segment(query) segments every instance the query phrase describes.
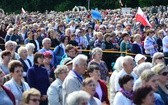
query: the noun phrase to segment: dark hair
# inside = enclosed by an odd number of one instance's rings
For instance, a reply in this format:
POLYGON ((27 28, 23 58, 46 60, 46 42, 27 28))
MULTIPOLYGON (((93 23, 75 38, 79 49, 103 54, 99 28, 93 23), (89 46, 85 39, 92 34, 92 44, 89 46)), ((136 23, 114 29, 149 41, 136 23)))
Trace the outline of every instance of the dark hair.
POLYGON ((133 97, 134 95, 133 100, 134 104, 139 105, 143 104, 142 103, 142 100, 145 99, 148 94, 152 91, 154 90, 149 86, 143 86, 145 87, 141 87, 137 89, 133 92, 133 97))
POLYGON ((13 73, 14 73, 14 69, 17 67, 22 67, 23 69, 23 65, 20 61, 16 60, 12 60, 11 63, 10 61, 8 67, 10 72, 13 73))
POLYGON ((119 84, 122 89, 124 87, 122 86, 128 82, 128 81, 133 80, 135 79, 130 75, 124 75, 124 76, 119 78, 119 84))
POLYGON ((68 43, 70 40, 69 36, 62 36, 60 40, 63 44, 66 38, 68 38, 68 43))
POLYGON ((93 82, 94 82, 96 81, 92 78, 88 77, 89 78, 84 79, 83 84, 82 83, 83 87, 84 87, 89 84, 93 82))
POLYGON ((110 33, 106 33, 104 36, 104 40, 106 41, 106 38, 110 36, 111 38, 111 34, 110 33))
POLYGON ((99 64, 90 64, 87 69, 87 72, 90 73, 91 73, 95 70, 100 70, 99 66, 97 65, 99 64))
POLYGON ((40 52, 36 52, 34 55, 34 63, 38 63, 38 60, 37 62, 38 58, 44 58, 44 55, 40 52))
POLYGON ((5 51, 2 51, 1 56, 2 60, 4 55, 5 56, 11 55, 11 52, 7 50, 3 50, 5 51))
POLYGON ((74 49, 75 49, 76 52, 76 49, 73 45, 69 44, 67 46, 66 44, 65 51, 65 52, 69 52, 69 50, 74 49))

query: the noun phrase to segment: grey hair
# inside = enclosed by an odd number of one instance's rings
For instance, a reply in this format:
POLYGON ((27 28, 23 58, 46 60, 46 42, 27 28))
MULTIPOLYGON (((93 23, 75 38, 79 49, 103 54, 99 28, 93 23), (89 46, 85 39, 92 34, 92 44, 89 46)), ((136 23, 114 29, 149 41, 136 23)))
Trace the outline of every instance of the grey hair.
POLYGON ((103 52, 101 48, 98 47, 94 48, 93 48, 91 52, 93 58, 95 55, 95 54, 100 53, 102 53, 103 52))
POLYGON ((82 54, 77 55, 75 58, 74 58, 72 62, 73 62, 73 70, 75 66, 76 68, 76 65, 80 65, 82 63, 81 59, 82 60, 88 61, 86 60, 88 59, 86 55, 82 54))
POLYGON ((5 43, 5 46, 6 48, 9 44, 13 44, 13 41, 10 40, 5 43))
POLYGON ((129 61, 135 59, 133 57, 129 56, 125 56, 123 59, 123 61, 122 66, 125 67, 123 65, 128 63, 129 61))
POLYGON ((18 53, 20 57, 22 52, 22 51, 26 50, 27 52, 27 48, 22 46, 20 48, 19 46, 18 53))
POLYGON ((125 57, 121 56, 119 57, 118 57, 115 63, 114 68, 114 69, 118 71, 118 72, 123 69, 123 58, 125 57))
POLYGON ((79 105, 80 100, 84 99, 85 100, 89 101, 89 100, 91 96, 89 95, 90 94, 82 90, 78 90, 80 91, 75 91, 69 94, 67 98, 67 103, 66 101, 67 105, 79 105))
POLYGON ((65 65, 58 65, 56 69, 54 70, 55 78, 58 78, 59 73, 64 70, 68 71, 68 67, 65 65))
POLYGON ((138 64, 137 71, 137 75, 140 76, 143 71, 149 69, 151 69, 153 65, 151 64, 153 63, 148 62, 145 62, 141 63, 139 66, 138 64))
POLYGON ((51 41, 51 39, 49 38, 45 38, 42 40, 42 44, 43 46, 46 41, 51 41))
POLYGON ((25 47, 28 49, 26 50, 28 50, 32 48, 33 50, 35 47, 36 46, 32 43, 28 43, 28 45, 27 43, 25 47))
POLYGON ((156 52, 153 56, 152 60, 152 64, 155 65, 156 65, 156 61, 157 57, 162 56, 163 56, 165 55, 161 52, 156 52))

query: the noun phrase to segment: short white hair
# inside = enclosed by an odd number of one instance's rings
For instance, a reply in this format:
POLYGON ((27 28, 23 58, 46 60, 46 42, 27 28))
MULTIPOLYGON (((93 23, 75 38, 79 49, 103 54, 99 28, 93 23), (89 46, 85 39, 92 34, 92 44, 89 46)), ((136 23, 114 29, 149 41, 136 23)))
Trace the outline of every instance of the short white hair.
POLYGON ((26 50, 28 50, 36 48, 34 47, 36 46, 32 43, 28 43, 28 45, 27 43, 25 47, 28 49, 26 50))
POLYGON ((122 67, 123 66, 124 68, 124 64, 126 64, 131 60, 133 60, 133 57, 129 56, 125 56, 123 59, 122 67))
POLYGON ((153 65, 151 64, 153 63, 148 62, 145 62, 141 63, 139 66, 138 64, 137 71, 137 75, 140 76, 143 71, 147 69, 151 69, 153 65))
POLYGON ((95 54, 99 53, 103 53, 102 49, 98 47, 94 48, 93 48, 91 52, 93 58, 95 55, 95 54))
POLYGON ((50 41, 51 43, 51 39, 49 38, 45 38, 42 40, 42 44, 43 46, 46 41, 50 41))
POLYGON ((20 48, 19 46, 18 53, 20 57, 22 52, 22 51, 26 50, 27 52, 27 48, 22 46, 20 48))
POLYGON ((82 99, 89 101, 89 100, 91 96, 89 95, 90 94, 82 90, 78 90, 80 91, 75 91, 69 94, 67 98, 66 102, 67 100, 66 104, 67 102, 67 105, 79 105, 80 100, 84 100, 82 99))
POLYGON ((86 55, 82 54, 80 54, 76 56, 73 60, 73 70, 75 66, 76 68, 76 65, 80 65, 82 63, 81 59, 82 60, 88 61, 86 60, 88 59, 86 55))
POLYGON ((8 45, 13 44, 13 41, 10 40, 5 43, 5 49, 8 45))
POLYGON ((118 71, 118 72, 123 69, 123 58, 125 57, 121 56, 119 57, 118 57, 114 65, 114 69, 118 71))

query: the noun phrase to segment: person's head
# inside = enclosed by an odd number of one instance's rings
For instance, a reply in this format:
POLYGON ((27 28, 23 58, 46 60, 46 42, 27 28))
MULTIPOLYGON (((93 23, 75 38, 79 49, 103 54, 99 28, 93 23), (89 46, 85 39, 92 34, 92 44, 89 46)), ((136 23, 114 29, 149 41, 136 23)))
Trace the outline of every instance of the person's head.
POLYGON ((51 63, 52 57, 52 53, 50 51, 46 51, 42 54, 44 55, 44 59, 43 63, 46 64, 50 65, 51 63))
POLYGON ((26 47, 21 47, 23 46, 19 47, 18 52, 18 53, 21 59, 22 58, 23 60, 27 59, 28 54, 26 53, 28 52, 26 47))
POLYGON ((155 73, 159 75, 159 80, 158 78, 159 83, 163 84, 167 84, 168 82, 168 68, 164 63, 160 63, 160 64, 155 65, 152 69, 155 73))
POLYGON ((71 29, 70 28, 66 28, 65 31, 65 35, 70 36, 71 34, 71 29))
POLYGON ((88 103, 90 99, 90 95, 86 92, 82 90, 78 91, 75 91, 69 94, 66 101, 67 104, 68 105, 88 105, 88 103))
POLYGON ((65 65, 58 65, 56 69, 54 70, 55 78, 58 78, 62 80, 63 82, 64 80, 67 75, 69 70, 67 66, 65 65))
POLYGON ((73 60, 73 70, 74 70, 80 74, 81 75, 83 75, 84 74, 86 69, 87 69, 87 56, 82 54, 80 54, 76 56, 73 60))
POLYGON ((125 33, 122 33, 122 39, 125 41, 129 41, 130 37, 130 36, 127 32, 123 32, 125 33))
POLYGON ((158 32, 158 36, 161 40, 162 38, 163 40, 164 34, 163 30, 159 30, 158 32))
POLYGON ((125 57, 121 56, 119 57, 118 57, 114 65, 114 69, 118 71, 118 72, 123 69, 123 58, 125 57))
POLYGON ((83 90, 87 92, 92 96, 94 96, 94 95, 96 91, 96 84, 97 84, 95 79, 93 78, 86 78, 83 82, 83 90))
POLYGON ((141 85, 142 83, 142 86, 151 86, 154 91, 157 91, 158 89, 158 75, 157 75, 152 71, 150 69, 148 70, 143 71, 140 77, 142 81, 141 85))
POLYGON ((38 52, 37 51, 34 55, 34 64, 42 65, 43 63, 44 55, 42 53, 38 52))
POLYGON ((139 105, 155 105, 154 93, 152 88, 148 86, 144 86, 146 87, 141 87, 134 91, 133 94, 134 94, 133 97, 134 95, 133 100, 134 104, 139 105))
POLYGON ((136 54, 135 59, 136 64, 138 65, 144 62, 145 62, 146 58, 144 55, 140 54, 136 54))
POLYGON ((5 45, 5 49, 11 51, 13 51, 14 47, 13 41, 10 40, 6 42, 5 45))
POLYGON ((107 42, 110 42, 111 38, 111 34, 110 33, 106 33, 104 36, 104 40, 107 42))
POLYGON ((5 76, 4 72, 0 69, 0 86, 3 85, 3 77, 5 76))
POLYGON ((66 46, 70 40, 69 37, 69 36, 62 36, 60 40, 62 44, 63 42, 66 46))
POLYGON ((95 64, 92 64, 88 66, 87 71, 90 77, 92 77, 97 81, 100 79, 101 75, 99 65, 95 64))
POLYGON ((70 44, 68 44, 67 46, 66 44, 65 51, 68 56, 69 57, 73 58, 77 55, 77 51, 78 52, 76 48, 70 44))
POLYGON ((123 59, 123 67, 126 72, 130 74, 132 71, 134 67, 134 64, 133 57, 129 56, 125 56, 123 59))
POLYGON ((164 54, 161 52, 156 52, 153 56, 152 60, 152 64, 155 65, 159 63, 163 63, 164 61, 164 54))
POLYGON ((51 46, 51 39, 49 38, 45 38, 42 40, 42 44, 45 49, 49 50, 51 46))
POLYGON ((11 52, 7 50, 5 50, 1 52, 1 57, 4 62, 5 60, 5 63, 9 63, 9 62, 11 58, 11 52))
POLYGON ((32 31, 28 31, 27 34, 28 38, 33 39, 33 32, 32 31))
POLYGON ((30 88, 32 89, 26 90, 23 94, 23 103, 27 105, 39 105, 40 103, 40 99, 41 95, 40 91, 34 88, 30 88))
POLYGON ((97 60, 101 60, 102 58, 103 52, 101 48, 97 47, 95 48, 93 48, 91 52, 92 56, 93 59, 97 60))
POLYGON ((140 76, 143 71, 149 69, 151 69, 153 65, 151 64, 153 63, 148 62, 144 62, 140 64, 139 64, 136 70, 137 71, 133 71, 138 75, 136 76, 140 76))
POLYGON ((119 78, 119 83, 120 87, 124 89, 124 90, 131 91, 132 91, 133 87, 133 82, 134 78, 130 75, 125 75, 119 78))
POLYGON ((66 57, 68 58, 63 59, 63 65, 66 65, 70 71, 71 69, 72 71, 72 65, 73 63, 71 58, 70 57, 66 57))
POLYGON ((103 33, 101 32, 97 32, 96 35, 98 40, 102 40, 103 38, 103 33))
POLYGON ((154 30, 150 29, 148 29, 147 32, 147 36, 151 37, 155 34, 154 30))
POLYGON ((28 43, 28 45, 27 43, 25 47, 27 48, 28 54, 33 54, 35 47, 36 46, 32 43, 28 43))
POLYGON ((11 62, 10 60, 8 67, 11 74, 11 75, 14 79, 21 80, 23 76, 23 66, 21 62, 17 60, 12 60, 11 62))

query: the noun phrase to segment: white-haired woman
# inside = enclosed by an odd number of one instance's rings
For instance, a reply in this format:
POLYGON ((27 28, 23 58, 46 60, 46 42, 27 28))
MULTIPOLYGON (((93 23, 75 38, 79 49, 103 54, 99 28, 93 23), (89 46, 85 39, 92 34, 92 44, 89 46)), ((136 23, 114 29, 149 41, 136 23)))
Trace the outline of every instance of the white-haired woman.
POLYGON ((35 45, 33 43, 30 43, 26 44, 25 48, 26 47, 28 52, 26 53, 28 53, 27 60, 28 58, 31 62, 31 64, 34 64, 33 59, 34 61, 34 56, 33 51, 34 53, 35 45))
POLYGON ((62 84, 65 78, 66 77, 69 70, 68 70, 67 66, 63 65, 58 65, 54 72, 55 74, 56 79, 55 80, 50 86, 47 91, 48 99, 49 104, 52 105, 62 105, 62 84))
POLYGON ((102 57, 103 53, 101 48, 97 47, 95 48, 91 51, 92 55, 92 59, 89 63, 89 65, 94 64, 98 64, 100 69, 101 77, 102 80, 107 81, 108 80, 107 76, 108 78, 108 69, 105 62, 102 60, 102 57))
POLYGON ((157 52, 153 55, 152 62, 153 66, 157 65, 159 63, 164 63, 165 62, 164 58, 164 54, 161 52, 157 52))

